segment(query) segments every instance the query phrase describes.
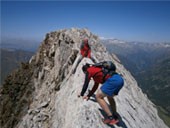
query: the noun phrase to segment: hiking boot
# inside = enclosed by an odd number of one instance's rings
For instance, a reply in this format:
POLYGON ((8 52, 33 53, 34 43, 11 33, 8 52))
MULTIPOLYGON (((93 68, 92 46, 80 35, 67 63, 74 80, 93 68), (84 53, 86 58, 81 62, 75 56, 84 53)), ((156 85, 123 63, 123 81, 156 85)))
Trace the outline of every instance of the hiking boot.
POLYGON ((119 120, 117 119, 112 119, 112 120, 108 118, 106 119, 102 119, 103 123, 113 125, 119 122, 119 120))
POLYGON ((117 119, 113 119, 108 123, 111 125, 113 125, 119 122, 119 120, 117 119))
POLYGON ((108 118, 106 119, 102 119, 103 123, 107 124, 111 122, 112 121, 108 118))

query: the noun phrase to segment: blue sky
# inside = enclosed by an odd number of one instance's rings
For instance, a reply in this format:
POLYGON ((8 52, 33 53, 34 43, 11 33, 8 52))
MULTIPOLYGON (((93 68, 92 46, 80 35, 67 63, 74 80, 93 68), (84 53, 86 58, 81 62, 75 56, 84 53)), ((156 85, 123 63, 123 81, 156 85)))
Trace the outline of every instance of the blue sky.
POLYGON ((158 42, 170 42, 170 1, 159 2, 161 1, 140 2, 120 1, 122 2, 114 1, 106 1, 108 2, 100 1, 92 1, 94 2, 86 1, 83 2, 79 1, 72 2, 74 1, 49 1, 51 2, 43 1, 36 1, 38 2, 30 1, 25 2, 7 1, 2 1, 1 4, 1 37, 16 38, 21 38, 42 41, 44 38, 46 33, 64 28, 69 29, 73 27, 83 28, 87 27, 92 33, 96 34, 101 37, 112 38, 116 38, 121 40, 130 41, 158 42))

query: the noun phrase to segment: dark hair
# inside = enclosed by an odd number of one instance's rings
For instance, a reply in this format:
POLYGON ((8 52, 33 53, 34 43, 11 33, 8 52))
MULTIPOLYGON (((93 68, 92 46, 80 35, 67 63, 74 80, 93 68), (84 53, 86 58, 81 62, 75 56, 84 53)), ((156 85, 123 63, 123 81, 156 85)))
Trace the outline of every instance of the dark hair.
POLYGON ((90 66, 89 64, 86 64, 85 66, 84 64, 82 68, 83 72, 86 72, 90 66))

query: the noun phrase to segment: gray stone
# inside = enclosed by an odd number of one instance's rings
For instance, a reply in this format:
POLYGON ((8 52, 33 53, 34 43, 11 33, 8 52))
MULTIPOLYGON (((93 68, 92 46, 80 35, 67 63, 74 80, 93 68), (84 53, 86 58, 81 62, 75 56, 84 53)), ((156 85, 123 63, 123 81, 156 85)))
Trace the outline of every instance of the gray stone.
POLYGON ((40 110, 36 109, 29 109, 28 112, 28 114, 36 114, 40 112, 40 110))
POLYGON ((49 104, 48 102, 44 102, 40 104, 38 108, 40 109, 43 108, 47 107, 49 104))
MULTIPOLYGON (((168 128, 160 118, 154 104, 143 94, 141 90, 138 86, 136 81, 128 71, 120 63, 119 59, 114 55, 110 55, 104 46, 100 42, 99 37, 91 33, 88 29, 83 29, 73 28, 69 30, 60 30, 56 32, 51 32, 49 35, 50 38, 49 42, 43 42, 35 56, 29 62, 34 65, 38 64, 37 68, 34 70, 38 71, 39 77, 33 79, 35 90, 33 102, 34 107, 40 111, 38 113, 35 108, 35 110, 30 109, 23 119, 18 125, 19 128, 27 127, 40 128, 85 128, 108 128, 112 127, 102 123, 102 118, 104 118, 104 114, 103 111, 96 101, 94 97, 87 101, 77 97, 78 94, 81 90, 84 80, 84 74, 81 69, 85 63, 92 63, 91 59, 85 58, 81 61, 76 70, 75 74, 72 74, 72 70, 74 69, 80 53, 74 54, 74 49, 79 49, 82 39, 88 37, 93 57, 99 62, 102 61, 110 60, 114 62, 117 68, 117 72, 122 74, 125 81, 124 87, 121 90, 118 96, 115 97, 117 107, 117 111, 119 116, 120 122, 116 125, 113 126, 113 128, 168 128), (49 49, 53 50, 48 55, 44 55, 43 51, 49 51, 49 49), (70 61, 70 60, 74 55, 75 58, 70 61), (46 83, 52 83, 48 85, 47 87, 46 83), (56 86, 57 90, 53 91, 56 86), (44 69, 49 71, 47 73, 44 69)), ((90 82, 89 89, 92 87, 94 82, 90 82)))
POLYGON ((39 122, 47 120, 49 117, 49 115, 47 115, 49 114, 39 113, 36 118, 36 120, 35 118, 36 122, 39 122))

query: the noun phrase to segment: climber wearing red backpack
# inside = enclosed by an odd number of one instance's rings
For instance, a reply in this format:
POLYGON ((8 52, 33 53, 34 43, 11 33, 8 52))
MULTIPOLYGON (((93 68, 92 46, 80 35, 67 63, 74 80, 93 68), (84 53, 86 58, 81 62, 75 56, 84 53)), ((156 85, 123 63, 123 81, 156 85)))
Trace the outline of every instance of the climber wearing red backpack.
POLYGON ((77 63, 73 71, 71 72, 74 74, 78 65, 84 57, 86 57, 90 58, 93 62, 94 63, 96 63, 95 59, 91 56, 91 50, 90 46, 88 42, 88 38, 85 38, 85 40, 84 38, 80 47, 80 52, 81 54, 80 58, 79 58, 77 63))
POLYGON ((96 94, 96 99, 99 104, 103 109, 106 113, 108 117, 107 119, 103 119, 103 122, 108 124, 112 125, 118 122, 119 122, 116 111, 116 105, 115 101, 113 97, 118 94, 121 88, 123 87, 124 81, 122 77, 122 76, 115 72, 116 68, 114 64, 111 62, 104 62, 100 64, 112 65, 108 68, 103 67, 105 66, 100 66, 97 64, 93 66, 91 66, 88 64, 84 65, 82 68, 83 72, 86 74, 84 84, 81 93, 78 94, 78 97, 82 96, 83 98, 88 100, 94 93, 97 89, 100 83, 103 84, 96 94), (84 96, 85 93, 88 87, 90 81, 92 77, 94 81, 94 85, 92 89, 87 96, 84 96), (105 100, 104 101, 104 97, 108 97, 107 98, 111 106, 113 114, 111 112, 105 100))

